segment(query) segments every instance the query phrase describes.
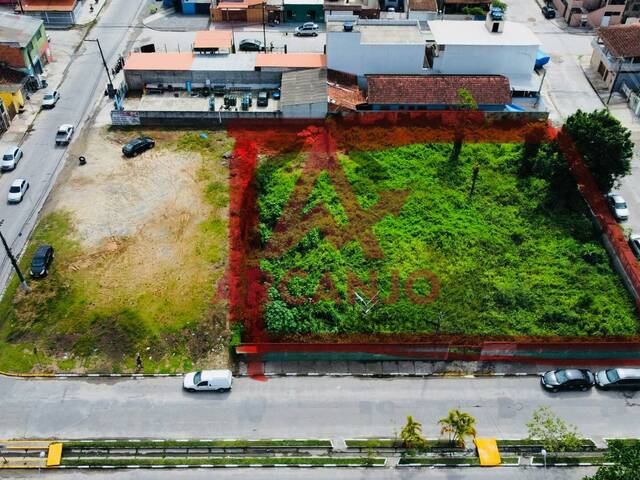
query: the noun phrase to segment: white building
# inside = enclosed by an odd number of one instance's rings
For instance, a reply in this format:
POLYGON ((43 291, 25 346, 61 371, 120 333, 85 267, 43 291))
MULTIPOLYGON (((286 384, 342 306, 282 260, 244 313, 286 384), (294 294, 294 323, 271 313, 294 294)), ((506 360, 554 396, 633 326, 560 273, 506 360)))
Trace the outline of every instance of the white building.
POLYGON ((418 22, 414 20, 395 21, 373 20, 358 20, 352 17, 329 17, 327 24, 327 68, 358 76, 361 86, 366 82, 363 76, 372 74, 425 75, 433 74, 504 75, 509 79, 512 90, 530 92, 538 90, 540 81, 534 70, 537 52, 540 42, 530 29, 522 24, 501 20, 493 20, 489 14, 487 22, 434 20, 428 22, 429 30, 421 30, 418 22))

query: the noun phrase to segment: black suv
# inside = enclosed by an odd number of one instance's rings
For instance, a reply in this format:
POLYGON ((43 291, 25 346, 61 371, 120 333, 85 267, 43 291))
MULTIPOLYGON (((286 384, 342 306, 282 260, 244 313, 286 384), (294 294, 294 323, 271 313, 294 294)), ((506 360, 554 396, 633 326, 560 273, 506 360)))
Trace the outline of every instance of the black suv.
POLYGON ((541 8, 544 17, 547 19, 554 19, 556 16, 556 11, 554 7, 550 5, 546 5, 541 8))
POLYGON ((152 138, 148 137, 138 137, 128 142, 122 149, 123 154, 127 157, 132 157, 144 152, 145 151, 154 147, 155 146, 155 142, 152 138))
POLYGON ((49 245, 40 245, 37 249, 32 259, 29 274, 34 278, 38 278, 46 276, 48 272, 48 269, 55 256, 53 247, 49 245))
POLYGON ((584 369, 558 369, 544 373, 541 378, 541 384, 547 391, 556 392, 562 390, 581 390, 585 391, 591 388, 595 383, 595 376, 591 371, 584 369))

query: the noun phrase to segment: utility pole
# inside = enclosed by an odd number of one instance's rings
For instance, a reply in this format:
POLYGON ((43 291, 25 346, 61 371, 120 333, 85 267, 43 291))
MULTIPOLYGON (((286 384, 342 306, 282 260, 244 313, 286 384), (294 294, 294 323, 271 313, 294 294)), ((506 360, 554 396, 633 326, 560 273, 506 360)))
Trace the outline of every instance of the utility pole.
POLYGON ((17 0, 18 5, 22 14, 26 13, 24 11, 24 9, 22 3, 22 1, 21 0, 17 0))
MULTIPOLYGON (((28 293, 32 290, 30 288, 27 282, 20 269, 18 264, 7 243, 1 231, 0 232, 0 239, 9 258, 11 262, 13 267, 17 274, 24 290, 28 293)), ((0 222, 1 226, 4 220, 0 222)))
POLYGON ((266 35, 266 18, 265 14, 266 6, 266 0, 262 1, 262 16, 263 36, 263 40, 264 50, 265 54, 267 52, 266 35))
POLYGON ((91 42, 95 42, 97 43, 102 60, 108 79, 108 88, 110 96, 113 89, 113 85, 109 69, 103 53, 99 39, 86 39, 83 41, 91 42))

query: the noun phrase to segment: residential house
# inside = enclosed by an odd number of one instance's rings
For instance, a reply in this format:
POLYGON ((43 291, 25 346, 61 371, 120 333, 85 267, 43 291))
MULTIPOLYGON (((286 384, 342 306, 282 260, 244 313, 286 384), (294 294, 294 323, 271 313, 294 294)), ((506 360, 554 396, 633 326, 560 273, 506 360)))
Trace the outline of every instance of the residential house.
POLYGON ((211 0, 181 0, 181 10, 183 14, 204 14, 209 15, 211 6, 211 0))
POLYGON ((46 25, 64 27, 74 25, 78 20, 82 6, 82 2, 75 0, 21 0, 20 6, 16 6, 16 11, 24 14, 41 18, 46 25))
POLYGON ((628 89, 636 92, 640 90, 640 23, 605 27, 598 29, 598 35, 592 42, 593 51, 590 63, 591 67, 598 72, 609 89, 613 92, 622 91, 628 89))
POLYGON ((553 3, 559 15, 563 17, 569 26, 576 27, 596 27, 620 24, 622 20, 625 9, 626 0, 553 0, 553 3))
POLYGON ((13 69, 30 74, 41 74, 45 65, 51 60, 51 54, 43 21, 29 16, 0 13, 0 62, 13 69))
POLYGON ((623 11, 621 23, 627 23, 627 20, 631 18, 636 19, 640 17, 640 0, 627 0, 626 2, 624 11, 623 11))
POLYGON ((265 21, 270 23, 282 21, 282 0, 216 0, 211 5, 211 17, 213 22, 234 22, 257 23, 263 23, 263 16, 265 21))
POLYGON ((332 15, 351 15, 365 19, 375 19, 380 17, 380 4, 378 0, 324 0, 324 13, 325 17, 332 15))
POLYGON ((407 15, 409 19, 422 21, 435 20, 438 14, 438 2, 435 0, 408 0, 408 8, 407 15))
POLYGON ((324 0, 283 0, 283 22, 295 22, 299 23, 310 22, 324 22, 324 0))
POLYGON ((360 109, 381 110, 433 110, 458 109, 469 106, 465 93, 470 95, 480 111, 505 111, 512 100, 509 81, 506 77, 499 75, 417 75, 413 76, 401 75, 369 75, 367 79, 368 89, 366 98, 367 106, 360 109))
POLYGON ((29 92, 27 85, 29 77, 26 73, 4 66, 0 68, 0 96, 3 106, 3 112, 7 114, 8 118, 12 119, 15 115, 21 111, 25 104, 25 98, 29 92))
POLYGON ((428 21, 429 31, 421 30, 417 20, 394 21, 368 20, 340 17, 330 17, 327 26, 327 69, 356 75, 361 86, 366 85, 366 76, 384 74, 407 75, 503 75, 509 79, 512 89, 521 92, 538 92, 540 82, 534 69, 539 43, 538 39, 526 25, 501 19, 494 21, 490 15, 486 22, 440 20, 428 21), (354 26, 344 29, 345 20, 352 22, 354 26))

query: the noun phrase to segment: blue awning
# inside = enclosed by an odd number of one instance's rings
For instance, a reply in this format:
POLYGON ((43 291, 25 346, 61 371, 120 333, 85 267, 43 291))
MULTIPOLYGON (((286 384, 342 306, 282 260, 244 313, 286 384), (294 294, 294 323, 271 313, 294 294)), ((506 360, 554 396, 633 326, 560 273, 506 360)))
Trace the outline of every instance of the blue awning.
POLYGON ((505 106, 506 111, 511 112, 524 112, 525 110, 525 109, 517 105, 513 104, 510 104, 505 106))
POLYGON ((550 57, 547 53, 540 49, 538 49, 536 58, 535 67, 539 68, 545 65, 549 62, 550 58, 550 57))

